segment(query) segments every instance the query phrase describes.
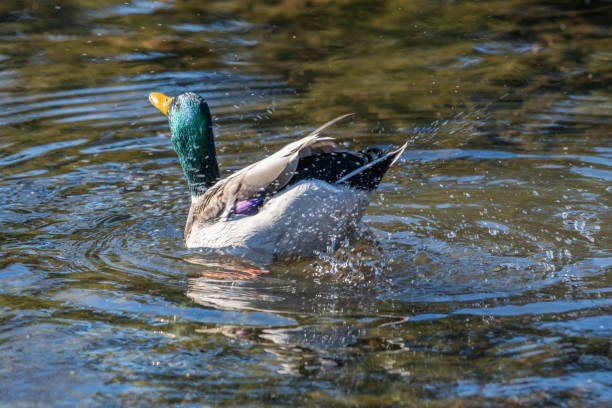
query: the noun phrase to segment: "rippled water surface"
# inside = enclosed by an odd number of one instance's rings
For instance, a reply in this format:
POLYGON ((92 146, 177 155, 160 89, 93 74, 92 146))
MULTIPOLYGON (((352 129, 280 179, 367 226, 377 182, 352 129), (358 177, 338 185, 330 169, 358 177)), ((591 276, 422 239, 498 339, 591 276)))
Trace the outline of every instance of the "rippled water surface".
POLYGON ((0 5, 0 402, 4 406, 275 405, 308 406, 612 406, 612 68, 612 7, 609 2, 496 1, 258 1, 192 2, 180 0, 3 0, 0 5), (386 176, 364 220, 381 244, 366 240, 305 260, 250 261, 184 248, 181 238, 190 198, 170 142, 166 120, 146 99, 151 90, 174 95, 187 89, 206 97, 214 114, 220 163, 225 175, 263 157, 338 114, 356 112, 354 119, 329 131, 351 149, 398 146, 408 138, 412 146, 386 176))

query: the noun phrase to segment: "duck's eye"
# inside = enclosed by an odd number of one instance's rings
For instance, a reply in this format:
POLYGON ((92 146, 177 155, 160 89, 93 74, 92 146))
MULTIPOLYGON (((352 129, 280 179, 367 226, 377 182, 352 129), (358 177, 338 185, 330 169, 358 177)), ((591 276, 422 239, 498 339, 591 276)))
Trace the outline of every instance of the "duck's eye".
POLYGON ((181 103, 179 99, 175 99, 174 102, 174 107, 178 109, 180 109, 181 105, 181 103))

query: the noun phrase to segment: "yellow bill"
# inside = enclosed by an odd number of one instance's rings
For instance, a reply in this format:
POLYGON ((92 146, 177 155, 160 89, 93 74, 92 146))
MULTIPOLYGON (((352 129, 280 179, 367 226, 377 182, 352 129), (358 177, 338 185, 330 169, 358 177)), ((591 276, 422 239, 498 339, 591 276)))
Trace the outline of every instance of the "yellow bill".
POLYGON ((159 92, 154 92, 149 95, 149 101, 165 115, 168 116, 168 109, 170 104, 174 98, 159 92))

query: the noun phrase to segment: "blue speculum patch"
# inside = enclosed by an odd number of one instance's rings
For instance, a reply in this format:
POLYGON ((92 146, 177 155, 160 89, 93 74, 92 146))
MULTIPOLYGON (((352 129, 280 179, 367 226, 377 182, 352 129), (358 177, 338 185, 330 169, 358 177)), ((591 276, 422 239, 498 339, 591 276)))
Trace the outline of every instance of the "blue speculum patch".
POLYGON ((250 200, 245 200, 237 202, 234 211, 236 214, 247 215, 253 215, 257 213, 258 207, 264 199, 262 197, 258 197, 250 200))

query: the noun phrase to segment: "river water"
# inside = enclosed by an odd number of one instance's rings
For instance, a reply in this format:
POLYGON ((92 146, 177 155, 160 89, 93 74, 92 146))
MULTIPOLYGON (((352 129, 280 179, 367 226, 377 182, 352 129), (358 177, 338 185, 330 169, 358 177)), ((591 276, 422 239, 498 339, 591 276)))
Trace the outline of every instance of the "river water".
POLYGON ((1 406, 261 406, 603 406, 612 404, 612 68, 611 4, 607 2, 495 1, 282 1, 84 0, 3 0, 0 5, 0 390, 1 406), (373 145, 385 149, 410 141, 410 148, 386 176, 363 221, 380 241, 365 240, 304 260, 252 261, 184 248, 181 238, 189 203, 187 189, 169 140, 166 120, 146 99, 151 90, 174 95, 187 90, 198 92, 209 102, 214 116, 220 165, 225 175, 263 157, 337 115, 355 111, 355 117, 328 132, 350 150, 373 145))

